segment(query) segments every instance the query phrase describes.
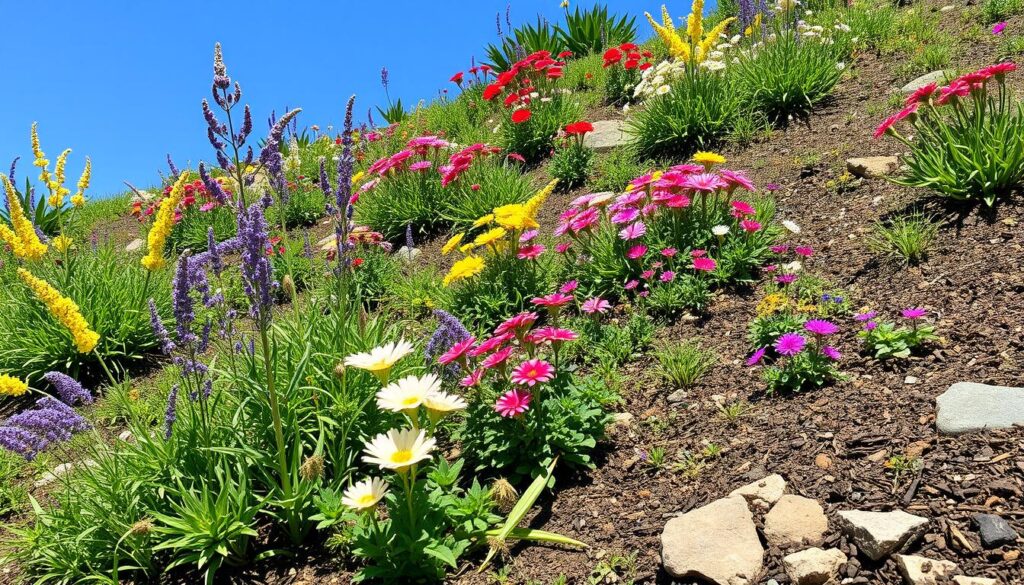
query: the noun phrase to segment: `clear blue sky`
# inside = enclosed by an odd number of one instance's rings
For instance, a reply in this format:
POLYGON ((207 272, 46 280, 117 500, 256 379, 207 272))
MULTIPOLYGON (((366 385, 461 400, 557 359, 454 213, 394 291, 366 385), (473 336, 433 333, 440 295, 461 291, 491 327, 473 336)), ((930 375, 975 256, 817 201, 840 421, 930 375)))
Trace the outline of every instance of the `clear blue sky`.
MULTIPOLYGON (((269 111, 301 106, 300 126, 339 124, 347 96, 356 93, 358 120, 365 119, 367 108, 385 102, 379 76, 382 65, 390 69, 391 95, 407 104, 434 97, 455 71, 467 68, 471 56, 482 57, 485 44, 496 40, 495 15, 501 11, 503 24, 506 0, 466 0, 445 2, 425 0, 289 2, 186 1, 164 2, 112 0, 93 2, 59 0, 52 2, 3 0, 4 26, 0 38, 3 90, 0 94, 0 171, 6 173, 10 160, 20 155, 19 176, 31 171, 30 123, 38 121, 42 144, 51 162, 65 146, 74 149, 68 164, 69 183, 75 181, 88 154, 94 166, 92 197, 122 191, 124 179, 142 187, 155 184, 168 152, 180 166, 212 159, 199 102, 210 95, 213 43, 221 41, 230 76, 242 84, 244 101, 252 106, 258 134, 264 134, 269 111)), ((558 0, 511 0, 512 23, 532 22, 538 12, 554 22, 562 18, 558 0)), ((612 12, 635 14, 642 39, 651 34, 642 12, 659 10, 659 0, 607 0, 612 12)), ((667 0, 673 15, 686 16, 690 0, 667 0)))

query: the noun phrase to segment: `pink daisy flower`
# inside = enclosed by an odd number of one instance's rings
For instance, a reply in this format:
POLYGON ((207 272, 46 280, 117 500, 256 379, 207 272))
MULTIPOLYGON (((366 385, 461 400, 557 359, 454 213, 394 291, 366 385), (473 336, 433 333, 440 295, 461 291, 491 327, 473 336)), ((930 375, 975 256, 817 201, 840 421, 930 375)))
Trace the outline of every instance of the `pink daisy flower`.
POLYGON ((786 253, 790 250, 788 245, 775 245, 770 247, 771 252, 775 254, 781 255, 786 253))
POLYGON ((762 271, 767 272, 769 273, 774 272, 778 269, 778 265, 767 265, 762 268, 762 271))
POLYGON ((806 345, 806 340, 802 335, 795 333, 785 333, 778 338, 773 346, 778 353, 785 356, 792 356, 801 352, 806 345))
POLYGON ((664 271, 659 278, 662 282, 670 282, 676 277, 676 273, 672 271, 664 271))
POLYGON ((536 329, 527 337, 534 344, 547 343, 558 344, 578 339, 578 335, 574 332, 568 329, 558 328, 551 326, 547 326, 536 329))
POLYGON ((709 272, 714 271, 717 265, 715 261, 710 258, 703 257, 699 258, 693 258, 692 265, 693 269, 704 272, 709 272))
POLYGON ((520 243, 526 243, 536 238, 539 234, 538 230, 532 229, 523 232, 519 239, 520 243))
POLYGON ((686 176, 683 186, 694 191, 706 193, 712 193, 727 185, 717 174, 711 173, 699 173, 686 176))
POLYGON ((508 319, 499 325, 495 330, 495 335, 500 335, 511 332, 514 332, 531 327, 538 318, 538 314, 534 312, 522 312, 508 319))
POLYGON ((740 200, 733 200, 731 204, 734 216, 742 216, 753 215, 757 212, 754 207, 748 203, 740 200))
POLYGON ((532 245, 524 246, 518 249, 517 258, 521 260, 534 260, 539 257, 542 253, 546 251, 546 247, 540 244, 534 244, 532 245))
POLYGON ((460 380, 459 384, 464 387, 469 388, 474 387, 479 385, 485 372, 485 369, 478 369, 471 372, 460 380))
POLYGON ((578 280, 570 280, 565 283, 560 287, 559 292, 564 294, 568 294, 574 291, 578 288, 578 280))
POLYGON ((701 258, 707 256, 707 251, 703 249, 694 249, 690 251, 691 258, 701 258))
POLYGON ((611 307, 609 302, 599 297, 594 297, 584 302, 581 306, 582 311, 588 314, 606 313, 611 307))
POLYGON ((623 224, 633 222, 640 216, 640 212, 634 208, 625 208, 616 212, 611 216, 610 221, 614 224, 623 224))
POLYGON ((433 163, 427 159, 422 161, 418 161, 410 165, 409 168, 412 171, 424 171, 431 168, 433 163))
POLYGON ((677 248, 672 247, 668 247, 661 250, 660 254, 665 257, 670 258, 674 257, 678 252, 677 248))
POLYGON ((826 346, 822 348, 822 354, 834 361, 837 361, 841 359, 841 353, 835 348, 831 346, 826 346))
POLYGON ((814 253, 813 247, 808 246, 798 246, 794 248, 794 252, 798 255, 805 257, 811 257, 814 253))
POLYGON ((746 174, 741 171, 734 171, 720 168, 719 173, 721 177, 727 184, 730 190, 739 187, 749 191, 755 191, 755 186, 753 182, 746 174))
POLYGON ((628 259, 634 260, 643 257, 647 252, 648 248, 644 245, 637 245, 632 247, 627 251, 626 255, 628 259))
POLYGON ((542 297, 537 297, 532 299, 531 303, 535 305, 547 307, 560 307, 572 302, 574 296, 556 292, 542 297))
POLYGON ((512 333, 505 333, 507 334, 497 335, 479 343, 477 346, 467 353, 472 357, 477 357, 492 352, 514 337, 512 333))
POLYGON ((447 351, 438 358, 438 363, 442 365, 448 365, 465 356, 472 347, 476 341, 475 337, 471 336, 464 340, 457 342, 447 351))
POLYGON ((861 322, 866 321, 873 319, 877 316, 877 311, 867 311, 865 312, 854 315, 854 319, 861 322))
POLYGON ((839 327, 830 321, 818 319, 813 319, 807 321, 804 325, 805 330, 815 335, 825 336, 834 334, 839 331, 839 327))
POLYGON ((572 244, 572 242, 563 242, 556 245, 555 249, 557 253, 562 254, 568 251, 572 244))
POLYGON ((622 239, 627 241, 639 238, 646 234, 646 226, 642 221, 638 221, 627 226, 619 232, 619 237, 622 239))
POLYGON ((759 363, 766 353, 767 347, 761 347, 755 351, 753 355, 746 361, 746 365, 751 367, 759 363))
POLYGON ((632 290, 636 289, 639 285, 639 281, 634 279, 629 281, 624 285, 624 289, 627 290, 632 290))
POLYGON ((776 282, 782 284, 790 284, 796 280, 796 275, 792 274, 783 274, 776 277, 776 282))
POLYGON ((743 219, 745 220, 740 221, 740 226, 744 231, 748 233, 752 233, 757 231, 761 229, 761 225, 758 221, 747 219, 743 219))
POLYGON ((481 367, 485 369, 491 369, 503 365, 511 355, 515 348, 512 346, 508 346, 491 354, 480 363, 481 367))
POLYGON ((510 378, 513 383, 521 385, 526 385, 531 387, 539 383, 551 381, 554 377, 555 370, 551 364, 543 360, 537 359, 531 359, 525 361, 515 368, 513 370, 510 378))
POLYGON ((647 280, 651 279, 654 275, 654 270, 646 270, 641 273, 641 277, 646 280, 647 280))
POLYGON ((919 319, 927 315, 927 310, 923 308, 917 307, 912 308, 907 308, 902 311, 902 316, 907 319, 916 320, 914 319, 919 319))
POLYGON ((520 415, 528 409, 532 396, 526 389, 514 389, 509 391, 498 399, 494 406, 495 411, 502 416, 508 418, 520 415))

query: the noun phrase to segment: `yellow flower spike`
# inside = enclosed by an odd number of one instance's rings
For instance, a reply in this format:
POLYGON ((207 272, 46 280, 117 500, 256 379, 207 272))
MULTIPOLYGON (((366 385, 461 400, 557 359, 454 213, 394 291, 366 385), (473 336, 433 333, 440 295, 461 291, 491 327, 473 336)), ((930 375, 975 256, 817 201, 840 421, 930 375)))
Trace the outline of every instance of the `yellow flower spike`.
POLYGON ((706 36, 699 46, 699 55, 698 60, 703 61, 711 50, 714 43, 718 40, 720 36, 731 23, 737 19, 734 17, 730 17, 725 19, 713 28, 706 36))
POLYGON ((51 245, 57 250, 62 253, 64 253, 71 248, 73 243, 73 239, 63 234, 61 234, 52 240, 51 245))
POLYGON ((77 191, 74 196, 71 197, 71 202, 75 207, 80 208, 85 205, 85 198, 84 194, 86 189, 88 189, 91 179, 91 159, 86 158, 85 166, 77 184, 77 191))
POLYGON ((554 179, 539 191, 524 204, 527 215, 532 219, 536 218, 536 214, 540 207, 553 192, 557 185, 559 179, 554 179))
POLYGON ((2 233, 3 239, 9 243, 17 257, 32 260, 37 260, 45 254, 48 248, 40 240, 31 221, 26 217, 14 187, 6 175, 0 174, 6 195, 9 217, 13 228, 13 234, 19 242, 19 246, 13 244, 7 239, 12 235, 12 230, 8 229, 2 233))
POLYGON ((457 248, 462 241, 465 236, 465 232, 461 232, 451 237, 443 246, 441 251, 442 255, 446 255, 450 253, 457 248))
POLYGON ((703 36, 703 24, 702 15, 704 3, 703 0, 693 0, 691 7, 691 11, 688 17, 687 34, 689 38, 691 46, 696 47, 701 44, 703 36))
POLYGON ((59 291, 46 281, 36 277, 23 268, 19 268, 17 272, 22 281, 32 290, 35 295, 47 308, 51 313, 71 334, 77 349, 81 353, 87 353, 93 350, 98 343, 100 335, 90 329, 89 324, 81 314, 79 307, 70 299, 61 295, 59 291))
POLYGON ((0 374, 0 396, 19 396, 24 394, 27 392, 28 388, 27 384, 22 380, 6 374, 0 374))
POLYGON ((454 264, 447 275, 443 279, 444 286, 449 286, 451 283, 468 278, 480 273, 483 269, 485 265, 484 260, 477 256, 467 256, 454 264))
POLYGON ((23 257, 24 254, 21 241, 13 231, 4 223, 0 223, 0 240, 9 246, 16 257, 23 257))
MULTIPOLYGON (((662 41, 669 53, 674 58, 689 61, 690 57, 690 52, 689 45, 681 39, 675 31, 674 27, 670 28, 657 23, 650 14, 645 12, 645 15, 659 37, 662 41)), ((665 15, 667 15, 667 10, 663 7, 665 15)), ((671 18, 669 17, 668 21, 671 26, 671 18)))
POLYGON ((37 123, 33 122, 31 129, 31 143, 33 152, 35 159, 32 165, 44 168, 50 163, 45 158, 45 153, 41 150, 40 141, 38 136, 37 123))
POLYGON ((669 12, 666 5, 663 4, 661 7, 662 15, 662 21, 664 28, 672 32, 675 32, 675 26, 674 21, 669 12))
POLYGON ((173 186, 169 195, 161 202, 153 225, 147 237, 147 254, 141 260, 143 266, 150 271, 156 270, 163 267, 166 263, 163 252, 166 241, 172 230, 175 211, 182 198, 184 185, 187 181, 186 173, 181 173, 173 186))

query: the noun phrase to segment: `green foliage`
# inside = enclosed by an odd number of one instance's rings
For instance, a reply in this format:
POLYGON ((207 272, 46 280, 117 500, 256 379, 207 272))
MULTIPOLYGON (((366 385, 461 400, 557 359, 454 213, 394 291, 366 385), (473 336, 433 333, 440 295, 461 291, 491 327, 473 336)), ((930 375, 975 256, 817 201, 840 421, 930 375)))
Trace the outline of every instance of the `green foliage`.
POLYGON ((397 124, 403 122, 408 117, 408 113, 402 103, 401 99, 399 99, 394 102, 389 102, 386 108, 377 107, 378 112, 388 124, 397 124))
POLYGON ((677 388, 685 388, 693 385, 709 371, 717 363, 717 357, 713 351, 704 349, 698 341, 690 340, 682 343, 666 345, 655 353, 660 365, 663 376, 677 388))
POLYGON ((421 116, 427 129, 431 132, 439 134, 460 144, 472 144, 478 142, 485 142, 492 136, 485 119, 494 112, 481 97, 484 84, 479 83, 468 86, 463 85, 463 90, 455 99, 443 98, 435 101, 415 114, 421 116))
POLYGON ((499 143, 507 152, 519 154, 526 159, 527 164, 535 164, 551 153, 554 143, 554 138, 560 129, 582 117, 582 107, 570 96, 558 92, 549 96, 549 101, 543 102, 535 101, 530 108, 532 115, 528 120, 520 123, 512 122, 510 118, 511 112, 506 111, 506 117, 503 121, 499 130, 499 143))
POLYGON ((627 127, 640 158, 680 157, 700 149, 709 148, 721 142, 730 132, 743 112, 743 99, 730 75, 719 72, 711 72, 693 67, 686 73, 672 81, 669 93, 649 99, 642 110, 638 110, 627 127))
POLYGON ((184 209, 181 215, 181 219, 173 227, 168 239, 168 244, 171 249, 180 252, 188 248, 195 253, 205 251, 208 246, 208 231, 211 226, 214 230, 216 241, 220 242, 235 236, 237 229, 236 217, 232 208, 228 206, 218 206, 203 212, 198 204, 193 204, 184 209))
POLYGON ((807 318, 803 315, 784 312, 756 317, 750 324, 748 334, 748 340, 753 348, 761 348, 771 346, 783 333, 800 330, 807 318))
POLYGON ((438 211, 453 228, 461 230, 468 229, 479 218, 490 213, 497 207, 514 203, 523 203, 534 193, 529 180, 521 171, 518 164, 512 161, 502 161, 495 157, 478 161, 456 181, 447 187, 447 196, 443 207, 438 211))
POLYGON ((558 147, 552 157, 549 168, 551 176, 559 180, 558 187, 564 190, 570 190, 585 184, 593 166, 594 152, 589 148, 583 146, 582 140, 567 140, 567 144, 558 147))
POLYGON ((711 288, 708 280, 694 275, 688 275, 679 276, 667 283, 657 283, 650 286, 649 295, 644 301, 644 306, 652 316, 671 320, 684 311, 701 311, 709 305, 711 298, 711 288))
POLYGON ((896 259, 911 265, 917 264, 927 258, 928 253, 938 233, 939 226, 932 218, 918 212, 908 215, 902 215, 892 218, 885 222, 877 222, 873 225, 872 232, 867 241, 870 250, 891 259, 896 259))
POLYGON ((864 344, 865 349, 873 354, 876 359, 883 360, 894 358, 905 358, 910 356, 915 349, 927 343, 938 339, 933 325, 917 325, 916 321, 912 321, 912 327, 897 327, 895 323, 891 322, 876 323, 872 322, 858 333, 864 344))
POLYGON ((766 367, 763 372, 763 378, 767 385, 767 394, 783 391, 789 391, 796 392, 813 388, 818 388, 833 380, 843 379, 843 375, 837 369, 834 361, 821 353, 820 348, 815 344, 809 342, 809 347, 795 356, 785 357, 781 361, 766 367))
POLYGON ((571 14, 567 8, 565 13, 566 19, 565 28, 556 25, 555 29, 567 50, 580 57, 590 54, 602 52, 609 47, 628 42, 634 42, 637 33, 634 16, 622 16, 618 18, 610 14, 606 5, 595 4, 593 8, 582 10, 577 6, 571 14))
POLYGON ((629 147, 621 147, 604 154, 598 154, 595 161, 594 170, 590 183, 593 191, 598 192, 609 191, 617 193, 623 192, 628 184, 633 178, 643 175, 649 169, 655 165, 649 161, 638 161, 634 152, 629 147))
POLYGON ((288 229, 309 226, 325 215, 325 209, 327 201, 322 191, 307 178, 302 180, 289 195, 288 201, 283 203, 279 201, 268 211, 268 219, 272 224, 281 225, 281 215, 283 214, 284 224, 288 229))
POLYGON ((26 286, 14 277, 7 281, 0 295, 0 326, 7 334, 0 337, 0 371, 35 380, 50 369, 65 372, 75 376, 87 374, 101 375, 95 354, 101 355, 109 367, 121 370, 140 365, 157 346, 146 302, 152 296, 163 314, 169 314, 171 270, 148 273, 137 260, 125 261, 123 250, 113 246, 103 246, 94 251, 84 250, 71 254, 63 265, 49 262, 38 263, 31 268, 34 275, 45 280, 77 304, 90 327, 101 336, 95 353, 79 354, 66 328, 58 322, 26 286))
POLYGON ((1011 16, 1024 13, 1024 1, 1020 0, 984 0, 981 7, 981 14, 984 24, 989 25, 1006 20, 1011 16))
POLYGON ((624 323, 605 323, 587 316, 580 316, 572 319, 567 326, 578 333, 580 337, 578 341, 570 346, 572 359, 585 363, 597 362, 611 369, 617 368, 638 356, 651 344, 655 325, 641 312, 631 312, 624 323))
POLYGON ((598 92, 605 87, 607 75, 607 69, 603 67, 603 58, 601 54, 591 54, 593 55, 577 56, 569 60, 563 70, 563 76, 558 82, 559 86, 568 89, 578 96, 582 92, 598 92))
POLYGON ((0 449, 0 517, 5 516, 9 513, 21 509, 28 500, 27 490, 17 481, 22 473, 26 462, 18 455, 4 449, 0 449))
POLYGON ((841 61, 845 47, 844 43, 827 43, 821 39, 803 37, 796 32, 777 28, 774 40, 767 42, 732 66, 737 76, 740 90, 755 107, 773 120, 784 121, 789 117, 805 114, 830 93, 842 75, 841 61))
POLYGON ((498 256, 489 258, 482 272, 475 277, 458 282, 450 287, 448 298, 442 300, 441 307, 458 316, 472 330, 482 330, 495 326, 508 316, 532 308, 531 299, 548 293, 554 285, 554 266, 550 255, 545 255, 533 261, 522 261, 514 257, 498 256))
POLYGON ((562 374, 538 392, 530 406, 529 417, 504 418, 494 411, 494 403, 498 396, 493 388, 483 388, 478 400, 470 405, 460 436, 464 452, 476 464, 476 469, 504 473, 514 485, 537 474, 539 465, 548 465, 555 457, 573 467, 590 468, 594 465, 590 455, 612 417, 601 406, 611 401, 609 390, 597 379, 573 381, 562 374))

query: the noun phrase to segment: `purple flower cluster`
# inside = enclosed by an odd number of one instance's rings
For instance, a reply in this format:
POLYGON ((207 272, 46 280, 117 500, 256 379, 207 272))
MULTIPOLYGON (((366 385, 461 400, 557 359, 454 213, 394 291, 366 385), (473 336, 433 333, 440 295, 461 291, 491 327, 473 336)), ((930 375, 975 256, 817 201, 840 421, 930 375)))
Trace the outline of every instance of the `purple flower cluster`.
POLYGON ((255 202, 246 209, 240 209, 237 216, 237 230, 241 253, 241 266, 244 290, 250 302, 250 316, 264 324, 269 322, 273 301, 272 292, 279 284, 273 280, 273 267, 265 251, 270 247, 267 223, 262 202, 255 202))
POLYGON ((176 346, 169 334, 160 316, 154 300, 152 298, 148 301, 150 313, 150 323, 155 336, 160 343, 162 352, 166 355, 170 355, 174 350, 176 346))
POLYGON ((69 440, 73 433, 89 428, 87 421, 65 403, 51 397, 45 397, 38 400, 35 408, 23 411, 11 417, 0 426, 0 446, 31 461, 42 451, 52 444, 69 440))
POLYGON ((85 389, 79 382, 60 372, 52 371, 43 375, 43 378, 53 386, 61 400, 66 404, 73 405, 77 402, 84 404, 90 404, 94 401, 91 393, 85 389))
MULTIPOLYGON (((438 325, 428 342, 424 350, 426 361, 429 364, 435 361, 437 357, 444 353, 456 343, 469 338, 471 334, 458 318, 448 312, 438 309, 433 312, 438 321, 438 325)), ((453 362, 444 370, 453 375, 457 373, 459 368, 458 364, 453 362)))
POLYGON ((284 133, 288 125, 302 109, 296 109, 287 112, 272 125, 259 156, 260 162, 269 175, 271 184, 274 189, 280 196, 283 203, 287 203, 288 198, 287 185, 283 169, 283 156, 280 148, 284 133))
POLYGON ((179 390, 178 385, 173 385, 169 393, 168 401, 165 413, 164 430, 165 428, 164 438, 169 440, 172 435, 173 427, 176 420, 177 399, 179 390))

